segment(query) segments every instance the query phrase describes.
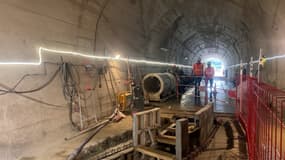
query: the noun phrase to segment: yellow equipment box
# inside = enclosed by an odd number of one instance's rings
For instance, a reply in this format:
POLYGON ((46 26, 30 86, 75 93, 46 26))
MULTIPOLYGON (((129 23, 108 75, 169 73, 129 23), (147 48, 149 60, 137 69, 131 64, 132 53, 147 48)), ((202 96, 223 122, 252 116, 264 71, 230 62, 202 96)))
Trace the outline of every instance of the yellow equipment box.
POLYGON ((132 101, 132 97, 131 93, 126 91, 127 92, 123 92, 119 93, 117 99, 118 97, 119 110, 122 111, 130 111, 130 109, 132 101))

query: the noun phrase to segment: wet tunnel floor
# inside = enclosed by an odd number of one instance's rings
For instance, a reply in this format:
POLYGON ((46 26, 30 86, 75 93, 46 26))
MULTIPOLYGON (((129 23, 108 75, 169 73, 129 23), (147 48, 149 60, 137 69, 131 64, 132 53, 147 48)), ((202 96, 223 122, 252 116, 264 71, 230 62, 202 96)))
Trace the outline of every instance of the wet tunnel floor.
POLYGON ((231 114, 235 112, 235 100, 228 97, 228 91, 233 88, 232 84, 229 82, 228 82, 221 80, 216 80, 217 92, 216 96, 216 100, 214 102, 214 112, 219 113, 231 113, 231 114))
MULTIPOLYGON (((165 102, 152 102, 151 104, 158 107, 163 107, 179 109, 191 110, 195 110, 205 106, 207 100, 206 98, 207 96, 209 103, 210 101, 210 90, 208 87, 208 92, 206 97, 206 91, 200 91, 200 97, 196 98, 194 92, 194 88, 189 88, 188 90, 177 99, 178 98, 172 98, 172 99, 165 102)), ((218 114, 234 114, 235 110, 235 100, 231 98, 229 98, 228 94, 228 90, 232 89, 233 87, 231 83, 223 80, 218 79, 214 82, 216 85, 216 92, 212 91, 212 102, 214 106, 214 112, 218 114)))

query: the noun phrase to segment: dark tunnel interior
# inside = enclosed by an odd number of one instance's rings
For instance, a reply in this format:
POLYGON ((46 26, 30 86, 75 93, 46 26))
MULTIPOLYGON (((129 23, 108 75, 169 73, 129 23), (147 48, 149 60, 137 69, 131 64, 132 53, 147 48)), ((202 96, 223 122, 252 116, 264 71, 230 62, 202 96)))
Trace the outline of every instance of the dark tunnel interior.
POLYGON ((149 77, 142 82, 145 84, 143 84, 146 91, 150 93, 156 93, 161 89, 161 85, 160 81, 157 77, 151 76, 149 77))

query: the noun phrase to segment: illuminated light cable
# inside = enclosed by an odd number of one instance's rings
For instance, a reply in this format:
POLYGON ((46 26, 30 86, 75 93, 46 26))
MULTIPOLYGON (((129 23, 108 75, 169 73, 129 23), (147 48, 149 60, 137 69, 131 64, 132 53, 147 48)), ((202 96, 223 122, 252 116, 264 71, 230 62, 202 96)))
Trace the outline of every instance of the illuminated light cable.
POLYGON ((118 59, 120 58, 120 55, 116 55, 115 58, 118 59))
POLYGON ((281 55, 279 56, 275 56, 267 58, 266 59, 267 61, 276 59, 280 59, 285 58, 285 55, 281 55))
POLYGON ((150 61, 144 60, 134 59, 122 58, 118 56, 114 57, 106 56, 99 56, 87 54, 80 53, 78 52, 66 51, 51 49, 40 47, 38 50, 38 54, 39 58, 38 62, 0 62, 0 65, 41 65, 42 63, 42 55, 44 52, 52 54, 52 53, 57 54, 67 55, 78 56, 91 59, 106 60, 122 61, 127 62, 136 63, 140 63, 153 65, 170 66, 174 66, 184 68, 192 68, 192 66, 179 64, 170 63, 154 61, 150 61))
POLYGON ((38 62, 19 62, 15 61, 9 62, 0 62, 0 65, 41 65, 42 63, 42 48, 41 46, 38 50, 38 54, 39 58, 38 62))
MULTIPOLYGON (((275 56, 266 58, 267 61, 271 61, 272 60, 285 58, 285 55, 281 55, 279 56, 275 56)), ((229 68, 227 69, 238 67, 242 65, 240 64, 234 64, 236 65, 232 65, 225 68, 229 68)), ((255 60, 250 63, 255 64, 259 63, 259 60, 255 60)), ((250 64, 248 63, 242 63, 243 66, 246 65, 250 64)))
POLYGON ((243 63, 241 64, 237 64, 226 67, 228 69, 238 67, 242 65, 244 66, 249 64, 247 63, 243 63))

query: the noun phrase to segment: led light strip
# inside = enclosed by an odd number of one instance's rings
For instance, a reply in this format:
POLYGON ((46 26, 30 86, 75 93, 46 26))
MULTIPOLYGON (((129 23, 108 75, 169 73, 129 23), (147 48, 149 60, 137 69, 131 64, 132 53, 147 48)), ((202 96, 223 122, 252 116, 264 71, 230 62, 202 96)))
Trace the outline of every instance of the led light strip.
MULTIPOLYGON (((285 55, 281 55, 279 56, 275 56, 266 58, 266 61, 271 61, 272 60, 285 58, 285 55)), ((240 64, 234 64, 236 65, 232 65, 225 68, 229 68, 227 69, 238 67, 242 65, 240 64)), ((256 64, 259 63, 259 60, 256 60, 252 61, 252 64, 256 64)), ((243 66, 250 64, 248 63, 242 63, 243 66)))
POLYGON ((37 62, 0 62, 0 65, 41 65, 42 63, 42 54, 45 53, 52 53, 66 55, 78 56, 91 59, 104 60, 108 60, 121 61, 133 63, 140 63, 152 65, 171 66, 173 66, 185 68, 192 68, 192 66, 179 64, 169 63, 154 61, 142 60, 134 59, 122 58, 106 56, 100 56, 85 54, 77 52, 68 51, 64 51, 51 49, 40 47, 38 50, 39 61, 37 62), (44 51, 46 52, 43 52, 44 51))
POLYGON ((41 46, 38 51, 39 61, 37 62, 15 62, 17 61, 13 62, 0 62, 0 65, 41 65, 42 61, 42 53, 41 53, 43 48, 41 46))
MULTIPOLYGON (((224 67, 228 69, 238 67, 242 65, 240 64, 234 64, 236 65, 230 65, 232 66, 224 67)), ((248 63, 242 63, 243 67, 245 65, 248 65, 248 63)))

